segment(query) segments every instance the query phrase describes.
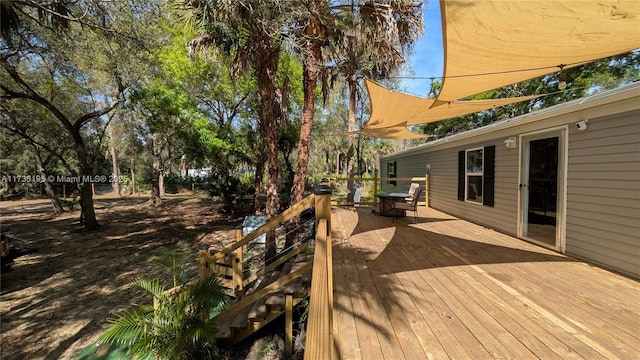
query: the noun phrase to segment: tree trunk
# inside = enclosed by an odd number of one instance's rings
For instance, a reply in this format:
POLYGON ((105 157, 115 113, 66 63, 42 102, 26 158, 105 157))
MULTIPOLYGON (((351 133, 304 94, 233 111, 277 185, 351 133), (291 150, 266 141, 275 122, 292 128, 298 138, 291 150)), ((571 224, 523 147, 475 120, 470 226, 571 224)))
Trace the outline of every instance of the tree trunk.
POLYGON ((324 151, 325 153, 325 173, 328 174, 331 172, 331 164, 330 151, 326 150, 324 151))
MULTIPOLYGON (((81 222, 84 222, 84 228, 88 230, 95 230, 100 226, 96 218, 93 200, 93 192, 91 183, 84 183, 80 188, 80 192, 81 222)), ((84 141, 78 130, 72 133, 76 144, 76 150, 78 158, 78 162, 80 165, 80 176, 92 176, 92 170, 84 144, 84 141)))
POLYGON ((160 182, 161 174, 159 154, 160 152, 158 140, 158 135, 154 134, 152 137, 152 152, 153 156, 152 175, 152 190, 150 198, 147 203, 153 205, 161 205, 162 201, 160 191, 160 182))
MULTIPOLYGON (((81 132, 81 127, 90 120, 106 114, 111 111, 117 106, 118 102, 116 102, 107 107, 80 116, 73 124, 68 117, 58 108, 49 101, 33 90, 21 77, 17 70, 10 65, 6 56, 0 61, 6 71, 20 87, 23 93, 13 93, 11 98, 16 99, 20 98, 32 100, 43 106, 57 118, 73 138, 79 166, 80 170, 80 176, 92 176, 92 170, 81 132)), ((82 215, 85 225, 85 229, 90 230, 96 229, 99 225, 96 219, 93 204, 93 195, 91 187, 89 183, 88 186, 82 186, 80 203, 82 211, 82 215)))
MULTIPOLYGON (((348 180, 347 183, 348 192, 347 197, 347 202, 354 202, 355 186, 353 178, 355 173, 354 170, 354 139, 355 135, 349 135, 348 140, 348 148, 346 156, 346 168, 348 180)), ((356 96, 357 84, 354 76, 349 76, 347 79, 349 88, 349 92, 348 131, 351 132, 355 130, 355 118, 356 96)))
POLYGON ((158 140, 156 152, 156 157, 155 157, 158 161, 158 185, 159 195, 160 199, 166 196, 164 179, 165 173, 165 165, 162 159, 162 149, 165 148, 166 140, 165 136, 158 136, 158 140))
MULTIPOLYGON (((266 212, 267 221, 278 214, 279 208, 278 186, 279 175, 277 133, 277 125, 276 116, 280 111, 279 105, 274 99, 274 94, 276 94, 276 79, 277 65, 279 54, 279 45, 274 45, 270 39, 266 38, 255 50, 258 61, 256 69, 259 87, 259 96, 262 107, 261 118, 261 133, 266 134, 267 150, 267 168, 268 172, 266 212)), ((271 262, 275 258, 276 252, 275 233, 272 231, 267 234, 267 238, 265 244, 265 263, 271 262)))
POLYGON ((49 181, 48 182, 46 171, 42 159, 37 148, 34 144, 33 146, 35 161, 37 168, 39 174, 43 180, 42 183, 44 187, 45 192, 51 201, 55 213, 59 214, 64 212, 64 209, 61 204, 60 200, 53 190, 49 181))
POLYGON ((261 206, 260 198, 263 181, 264 169, 264 149, 262 146, 259 152, 260 157, 256 160, 256 169, 254 185, 254 199, 253 204, 254 214, 257 215, 259 214, 261 206))
POLYGON ((120 176, 120 172, 118 164, 118 160, 117 151, 115 145, 115 138, 114 140, 111 124, 108 124, 107 129, 108 135, 110 139, 110 149, 112 164, 112 186, 115 193, 116 197, 121 197, 121 191, 119 178, 120 176))
POLYGON ((233 196, 230 191, 228 187, 225 183, 225 181, 221 181, 218 183, 218 187, 219 186, 225 202, 225 208, 229 214, 233 214, 237 211, 233 203, 233 196))
POLYGON ((298 155, 295 174, 291 191, 291 205, 303 200, 308 170, 309 157, 311 142, 311 135, 313 123, 315 106, 315 93, 320 72, 320 63, 322 56, 322 47, 324 43, 326 35, 323 25, 315 21, 311 21, 305 28, 306 41, 305 46, 305 56, 303 60, 303 90, 304 96, 298 150, 298 155))
MULTIPOLYGON (((303 105, 296 168, 291 191, 291 205, 295 204, 303 200, 308 170, 309 157, 311 144, 311 136, 313 124, 315 105, 315 93, 320 72, 320 63, 322 56, 322 48, 326 35, 323 25, 316 21, 311 21, 306 25, 305 32, 306 37, 303 64, 303 105)), ((285 241, 285 247, 289 249, 297 240, 301 220, 299 216, 292 219, 288 230, 288 234, 285 241)))
POLYGON ((135 168, 136 166, 135 161, 135 157, 134 155, 131 159, 130 163, 131 163, 130 169, 131 175, 131 193, 132 195, 136 193, 136 185, 135 168))
POLYGON ((158 179, 158 186, 160 198, 165 197, 166 194, 165 189, 164 176, 164 172, 162 168, 161 168, 159 172, 158 179))

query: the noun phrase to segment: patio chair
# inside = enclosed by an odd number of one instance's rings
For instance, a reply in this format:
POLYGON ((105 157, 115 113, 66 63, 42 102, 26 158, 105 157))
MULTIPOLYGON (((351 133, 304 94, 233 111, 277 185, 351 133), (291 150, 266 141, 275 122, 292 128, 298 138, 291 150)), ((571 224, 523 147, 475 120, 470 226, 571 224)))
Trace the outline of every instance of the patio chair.
POLYGON ((419 222, 418 221, 417 210, 417 203, 420 195, 422 191, 422 188, 416 187, 410 202, 394 202, 394 221, 395 223, 396 213, 396 209, 408 211, 413 211, 414 215, 415 223, 419 222))
POLYGON ((412 197, 416 188, 419 188, 419 184, 417 183, 411 183, 410 188, 409 187, 408 194, 411 196, 407 198, 405 198, 405 201, 410 202, 412 199, 412 197))

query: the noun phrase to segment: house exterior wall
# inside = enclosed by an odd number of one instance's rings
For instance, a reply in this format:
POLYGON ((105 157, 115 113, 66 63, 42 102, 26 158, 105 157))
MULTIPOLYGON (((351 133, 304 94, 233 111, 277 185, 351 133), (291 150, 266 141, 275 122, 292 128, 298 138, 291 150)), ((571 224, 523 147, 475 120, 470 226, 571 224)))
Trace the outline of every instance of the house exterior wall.
MULTIPOLYGON (((514 236, 518 236, 518 221, 520 166, 520 135, 551 129, 564 129, 568 134, 566 181, 565 244, 566 253, 632 276, 640 279, 640 83, 623 89, 560 105, 516 118, 504 121, 382 157, 380 165, 384 170, 388 161, 395 161, 397 177, 423 176, 430 163, 429 179, 430 183, 429 204, 433 208, 514 236), (458 151, 495 145, 495 203, 493 207, 458 200, 458 151), (506 148, 504 140, 515 136, 518 140, 517 148, 506 148), (579 132, 574 123, 585 119, 589 122, 587 130, 579 132)), ((393 191, 398 189, 388 189, 383 183, 382 191, 393 191)))
POLYGON ((571 254, 640 278, 640 111, 636 111, 589 120, 587 131, 570 130, 567 181, 566 253, 571 254))
MULTIPOLYGON (((397 177, 411 177, 424 176, 426 169, 426 164, 430 164, 429 179, 429 203, 431 207, 467 220, 487 226, 515 236, 517 229, 517 219, 513 209, 517 208, 518 194, 518 149, 508 149, 500 145, 497 140, 493 139, 431 152, 409 154, 395 158, 389 158, 389 161, 396 161, 397 171, 397 177), (476 203, 460 201, 457 200, 458 177, 457 172, 458 160, 457 156, 459 151, 467 149, 484 147, 496 144, 496 153, 495 162, 496 166, 495 181, 495 205, 491 207, 476 203)), ((399 191, 388 185, 382 184, 382 191, 399 191)))

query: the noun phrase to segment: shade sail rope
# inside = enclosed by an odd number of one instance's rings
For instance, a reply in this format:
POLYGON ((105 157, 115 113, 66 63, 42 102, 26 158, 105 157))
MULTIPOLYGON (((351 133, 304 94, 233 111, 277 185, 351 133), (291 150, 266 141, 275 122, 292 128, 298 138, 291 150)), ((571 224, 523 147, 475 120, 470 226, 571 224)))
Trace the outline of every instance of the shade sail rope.
MULTIPOLYGON (((507 74, 512 73, 534 71, 548 69, 558 68, 558 72, 560 72, 560 68, 566 69, 588 64, 597 61, 610 58, 612 57, 605 57, 591 60, 578 62, 567 64, 562 64, 532 68, 522 69, 517 69, 491 72, 470 74, 441 76, 389 76, 384 79, 398 79, 421 80, 426 80, 445 79, 484 76, 507 74)), ((550 72, 541 76, 547 76, 554 72, 550 72)), ((630 53, 629 51, 618 55, 622 55, 630 53)))

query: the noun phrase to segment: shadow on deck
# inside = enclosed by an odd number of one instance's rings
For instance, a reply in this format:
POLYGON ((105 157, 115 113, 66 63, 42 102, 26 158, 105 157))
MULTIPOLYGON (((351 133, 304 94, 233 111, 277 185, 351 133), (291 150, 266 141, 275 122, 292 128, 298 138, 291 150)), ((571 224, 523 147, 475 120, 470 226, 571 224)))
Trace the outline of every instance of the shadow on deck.
POLYGON ((368 208, 347 209, 335 207, 332 220, 334 232, 334 292, 335 302, 334 325, 340 357, 346 359, 439 359, 548 358, 631 359, 640 357, 640 322, 638 302, 640 298, 638 282, 498 232, 447 215, 429 208, 419 207, 419 224, 403 219, 393 223, 393 219, 373 215, 368 208))

